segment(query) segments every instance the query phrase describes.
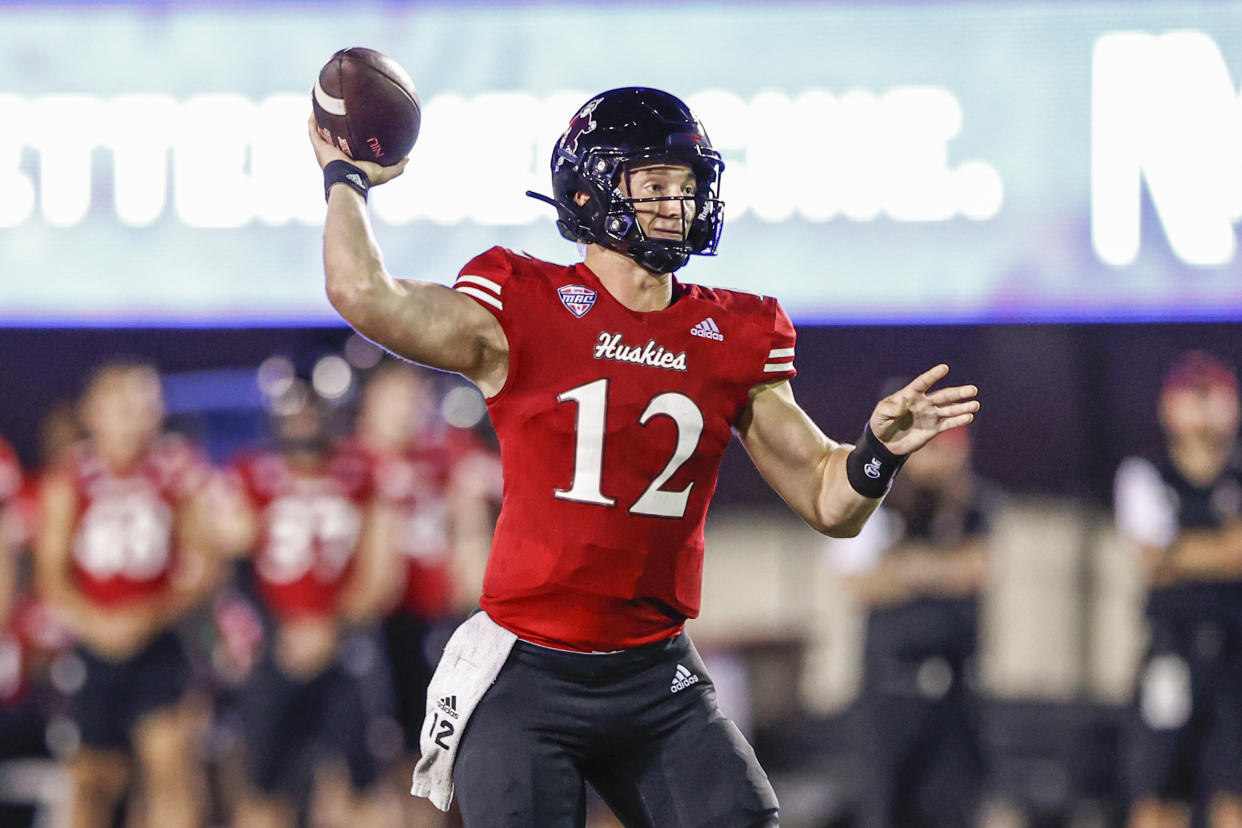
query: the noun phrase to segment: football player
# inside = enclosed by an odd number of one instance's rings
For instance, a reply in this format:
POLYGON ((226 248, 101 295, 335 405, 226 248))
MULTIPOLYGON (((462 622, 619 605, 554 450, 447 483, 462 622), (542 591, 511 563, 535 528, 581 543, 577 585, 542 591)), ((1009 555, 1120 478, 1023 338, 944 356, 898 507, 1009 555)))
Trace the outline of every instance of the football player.
POLYGON ((1239 828, 1242 824, 1242 469, 1236 448, 1240 413, 1237 376, 1219 360, 1202 351, 1181 354, 1168 370, 1159 398, 1158 415, 1167 442, 1163 449, 1125 459, 1116 472, 1115 515, 1118 532, 1134 546, 1148 585, 1146 616, 1149 633, 1147 651, 1137 671, 1132 714, 1123 739, 1123 765, 1132 805, 1130 823, 1135 828, 1171 828, 1190 824, 1190 807, 1204 796, 1213 828, 1239 828))
POLYGON ((191 663, 172 625, 207 597, 216 584, 217 558, 206 532, 203 492, 211 470, 201 452, 183 437, 162 433, 164 410, 160 377, 153 365, 118 360, 104 365, 93 374, 81 400, 80 419, 88 437, 65 452, 64 460, 47 472, 40 489, 41 510, 35 549, 37 582, 43 597, 77 640, 76 654, 85 677, 71 699, 82 745, 71 760, 73 826, 111 825, 112 812, 128 786, 131 754, 141 780, 143 824, 187 827, 198 823, 202 804, 197 745, 203 717, 191 693, 191 663))
MULTIPOLYGON (((406 753, 416 758, 426 699, 426 692, 435 664, 437 640, 441 647, 453 628, 477 601, 492 527, 492 504, 500 502, 500 460, 471 433, 448 427, 436 417, 435 406, 439 399, 428 372, 406 362, 385 358, 366 378, 353 434, 345 449, 359 454, 370 470, 377 501, 375 512, 377 540, 399 564, 382 629, 394 681, 397 716, 405 736, 406 753)), ((408 798, 407 825, 440 825, 444 820, 425 800, 408 798)), ((413 765, 412 760, 400 776, 403 789, 413 765)))
POLYGON ((385 806, 377 791, 378 765, 367 739, 371 705, 363 688, 364 673, 346 664, 345 653, 350 627, 376 621, 388 575, 367 530, 372 490, 367 468, 360 458, 335 452, 321 405, 298 383, 287 399, 288 410, 273 418, 277 447, 245 455, 235 462, 228 489, 234 498, 234 524, 226 531, 236 552, 249 554, 258 595, 270 625, 255 666, 236 695, 251 787, 238 805, 237 824, 264 828, 295 824, 297 814, 306 807, 321 760, 343 760, 349 775, 348 803, 330 803, 352 812, 357 826, 376 825, 385 806))
POLYGON ((931 390, 949 369, 937 365, 876 406, 858 448, 827 439, 795 402, 789 381, 794 375, 795 329, 774 298, 683 283, 672 275, 694 254, 715 254, 724 215, 718 189, 724 164, 694 113, 675 95, 631 86, 599 94, 579 109, 552 151, 552 198, 562 235, 585 246, 585 262, 562 266, 496 247, 468 261, 452 287, 391 277, 370 228, 366 190, 398 175, 405 167, 353 163, 309 128, 328 196, 323 255, 328 296, 346 321, 363 335, 407 359, 465 375, 483 391, 500 443, 505 488, 479 606, 450 642, 434 677, 414 790, 445 808, 455 786, 466 826, 573 826, 584 820, 584 781, 589 781, 627 825, 776 825, 777 799, 749 744, 717 708, 711 680, 682 627, 699 612, 705 518, 723 451, 735 432, 768 482, 815 530, 854 535, 878 504, 904 458, 941 431, 969 423, 978 407, 973 385, 931 390))
POLYGON ((998 495, 971 471, 968 430, 958 428, 937 437, 907 462, 889 497, 856 539, 829 542, 836 564, 865 615, 863 682, 858 705, 861 728, 859 743, 869 826, 963 826, 977 824, 984 774, 975 664, 978 629, 978 597, 987 576, 987 539, 998 495))
MULTIPOLYGON (((21 561, 22 530, 18 502, 23 482, 23 474, 16 455, 9 443, 0 436, 0 762, 45 754, 43 716, 30 690, 31 668, 30 625, 26 620, 28 601, 24 595, 21 561)), ((34 819, 34 808, 0 801, 0 825, 30 826, 34 819)))

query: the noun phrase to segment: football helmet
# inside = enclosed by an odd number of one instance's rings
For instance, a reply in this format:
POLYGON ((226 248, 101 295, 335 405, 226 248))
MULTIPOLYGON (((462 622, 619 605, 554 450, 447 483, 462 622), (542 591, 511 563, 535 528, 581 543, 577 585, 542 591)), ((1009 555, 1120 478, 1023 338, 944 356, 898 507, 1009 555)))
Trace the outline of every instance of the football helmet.
POLYGON ((702 125, 684 102, 669 93, 647 87, 628 87, 602 92, 581 107, 554 147, 551 160, 553 198, 527 191, 528 195, 556 206, 560 233, 569 240, 596 243, 628 256, 653 273, 669 273, 683 266, 691 254, 714 255, 721 235, 724 203, 719 198, 719 183, 724 164, 719 153, 714 150, 702 125), (680 199, 677 195, 648 198, 626 197, 621 180, 637 165, 662 161, 689 164, 696 177, 693 215, 682 240, 647 237, 637 220, 635 204, 680 199), (588 196, 582 204, 578 204, 577 193, 588 196))

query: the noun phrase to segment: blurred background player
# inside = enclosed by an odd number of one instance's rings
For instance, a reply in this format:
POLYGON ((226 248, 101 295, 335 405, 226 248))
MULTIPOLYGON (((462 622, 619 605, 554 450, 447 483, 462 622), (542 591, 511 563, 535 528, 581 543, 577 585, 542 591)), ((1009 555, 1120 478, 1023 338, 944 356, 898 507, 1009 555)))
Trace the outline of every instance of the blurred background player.
MULTIPOLYGON (((21 559, 24 531, 19 499, 23 488, 23 475, 16 455, 7 441, 0 437, 0 761, 44 755, 44 717, 31 690, 32 635, 33 603, 26 590, 24 564, 21 559)), ((0 826, 29 826, 35 815, 34 805, 0 802, 0 826)))
MULTIPOLYGON (((47 732, 57 701, 47 679, 48 668, 56 656, 71 649, 72 643, 35 592, 32 575, 31 547, 38 523, 40 470, 23 474, 14 451, 0 437, 0 660, 0 761, 19 760, 4 777, 8 784, 0 784, 0 800, 14 800, 0 803, 0 826, 23 826, 36 823, 41 805, 57 805, 58 772, 51 770, 47 732), (14 481, 21 485, 13 492, 14 481)), ((72 402, 62 401, 50 407, 39 421, 39 468, 51 468, 64 456, 64 452, 82 437, 72 402)))
POLYGON ((248 761, 250 790, 242 796, 235 822, 250 828, 292 825, 308 808, 317 777, 332 759, 346 763, 349 789, 321 798, 320 824, 381 825, 388 816, 377 783, 378 765, 367 740, 373 705, 363 687, 364 676, 380 675, 378 645, 351 660, 348 635, 352 626, 377 621, 392 574, 385 551, 367 530, 373 500, 368 467, 355 454, 334 451, 322 404, 299 382, 277 403, 279 413, 272 418, 277 448, 241 457, 234 469, 235 526, 228 529, 237 552, 249 554, 267 628, 262 653, 236 696, 248 761))
POLYGON ((82 744, 69 761, 72 778, 71 823, 75 826, 108 826, 132 776, 143 804, 131 807, 131 824, 188 826, 200 823, 202 792, 198 775, 200 712, 190 696, 192 665, 172 625, 205 598, 214 585, 215 559, 206 534, 201 494, 210 471, 202 456, 185 438, 163 433, 164 408, 160 377, 154 365, 119 360, 103 365, 91 376, 80 403, 80 420, 88 437, 65 452, 63 460, 45 474, 40 493, 41 508, 36 545, 37 581, 41 594, 77 642, 76 655, 84 677, 70 700, 82 744))
POLYGON ((864 765, 864 812, 866 828, 940 826, 961 828, 975 824, 984 782, 975 680, 979 594, 986 578, 988 522, 996 504, 994 494, 972 474, 970 442, 966 428, 940 434, 910 458, 884 504, 856 540, 832 542, 834 556, 865 616, 863 684, 858 700, 859 748, 864 765))
POLYGON ((1115 478, 1115 517, 1118 530, 1135 548, 1148 584, 1146 612, 1150 643, 1137 672, 1132 722, 1122 745, 1131 802, 1131 828, 1161 828, 1188 825, 1193 802, 1203 800, 1211 828, 1242 827, 1242 470, 1237 451, 1239 405, 1237 380, 1234 372, 1208 353, 1193 351, 1179 356, 1170 366, 1159 395, 1158 416, 1166 441, 1163 448, 1122 461, 1115 478))
POLYGON ((386 604, 393 607, 384 620, 383 632, 393 677, 397 716, 403 731, 408 762, 402 763, 396 774, 409 825, 443 825, 444 818, 428 801, 407 795, 426 705, 426 691, 439 653, 452 630, 477 603, 493 525, 493 505, 500 501, 500 462, 470 431, 449 428, 435 416, 438 397, 427 371, 409 363, 387 358, 373 369, 364 386, 351 448, 361 454, 371 471, 377 496, 376 539, 400 565, 386 604))
POLYGON ((0 437, 0 717, 4 716, 3 705, 15 696, 20 671, 15 668, 19 664, 17 644, 7 632, 16 607, 19 593, 19 565, 18 556, 20 535, 19 518, 15 511, 15 500, 22 487, 22 472, 17 456, 8 442, 0 437))

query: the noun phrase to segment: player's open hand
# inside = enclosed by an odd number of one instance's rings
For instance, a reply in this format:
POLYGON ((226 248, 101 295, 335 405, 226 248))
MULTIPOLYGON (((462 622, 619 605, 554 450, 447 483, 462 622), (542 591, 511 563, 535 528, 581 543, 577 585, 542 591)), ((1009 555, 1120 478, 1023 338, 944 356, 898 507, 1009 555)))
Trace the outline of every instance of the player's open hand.
POLYGON ((388 166, 383 166, 373 162, 353 159, 323 137, 320 133, 313 112, 308 121, 308 133, 318 162, 321 168, 334 160, 343 160, 363 170, 367 175, 373 187, 400 176, 408 164, 409 156, 402 158, 398 163, 388 166))
POLYGON ((871 430, 895 455, 909 454, 921 448, 938 433, 971 423, 981 404, 975 398, 979 390, 973 385, 949 387, 931 391, 932 386, 948 374, 950 368, 943 363, 926 371, 906 386, 878 403, 870 419, 871 430))

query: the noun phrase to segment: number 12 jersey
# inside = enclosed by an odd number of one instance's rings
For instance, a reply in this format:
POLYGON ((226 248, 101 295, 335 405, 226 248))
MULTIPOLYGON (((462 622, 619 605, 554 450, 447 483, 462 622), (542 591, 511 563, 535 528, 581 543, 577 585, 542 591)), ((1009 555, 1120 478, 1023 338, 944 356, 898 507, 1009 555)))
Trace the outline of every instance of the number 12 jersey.
POLYGON ((753 386, 794 377, 794 329, 774 298, 673 282, 673 304, 660 311, 634 312, 617 302, 585 265, 556 265, 495 247, 466 264, 454 286, 497 316, 509 343, 507 383, 487 403, 500 443, 504 481, 503 499, 479 605, 497 622, 534 644, 581 651, 613 651, 674 636, 700 609, 705 517, 716 484, 720 461, 753 386))

